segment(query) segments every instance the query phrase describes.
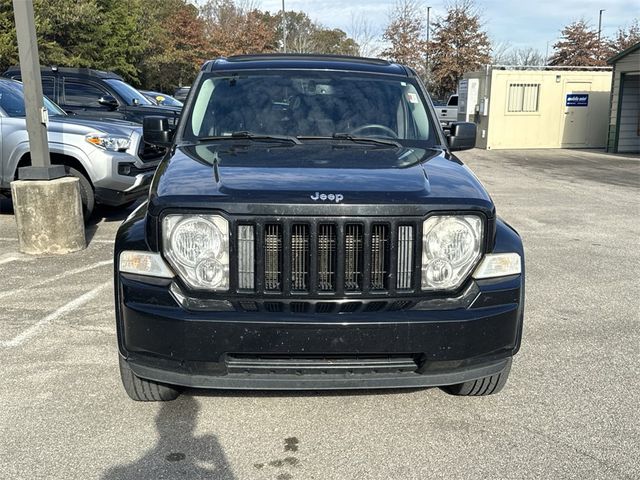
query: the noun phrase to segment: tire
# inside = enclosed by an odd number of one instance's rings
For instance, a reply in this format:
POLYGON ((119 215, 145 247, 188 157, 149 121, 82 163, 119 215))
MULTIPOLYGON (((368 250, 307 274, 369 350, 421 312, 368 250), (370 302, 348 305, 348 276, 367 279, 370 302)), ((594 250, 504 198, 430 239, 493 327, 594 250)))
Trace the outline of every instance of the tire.
POLYGON ((65 166, 65 170, 68 175, 73 176, 79 179, 79 188, 83 211, 83 216, 85 223, 90 219, 95 207, 95 197, 93 188, 90 182, 83 173, 69 166, 65 166))
POLYGON ((446 392, 452 395, 467 396, 485 396, 495 394, 501 391, 507 381, 509 375, 512 362, 512 358, 509 358, 508 363, 502 371, 496 374, 478 379, 458 384, 440 387, 446 392))
POLYGON ((180 394, 179 390, 171 386, 148 380, 142 379, 133 373, 126 360, 119 356, 119 361, 120 373, 123 385, 126 392, 132 400, 144 402, 159 401, 168 401, 175 400, 180 394))

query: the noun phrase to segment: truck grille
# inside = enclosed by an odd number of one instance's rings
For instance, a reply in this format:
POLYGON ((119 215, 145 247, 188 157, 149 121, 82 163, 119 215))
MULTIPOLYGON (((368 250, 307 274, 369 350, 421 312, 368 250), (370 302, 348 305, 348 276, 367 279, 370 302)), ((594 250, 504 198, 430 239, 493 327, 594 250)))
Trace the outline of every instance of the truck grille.
POLYGON ((364 218, 280 218, 249 223, 240 220, 236 223, 237 239, 235 254, 236 285, 238 293, 257 293, 278 296, 312 295, 341 297, 352 294, 362 294, 409 293, 414 292, 419 282, 420 267, 415 263, 419 258, 416 239, 421 237, 421 222, 412 218, 387 220, 364 218))

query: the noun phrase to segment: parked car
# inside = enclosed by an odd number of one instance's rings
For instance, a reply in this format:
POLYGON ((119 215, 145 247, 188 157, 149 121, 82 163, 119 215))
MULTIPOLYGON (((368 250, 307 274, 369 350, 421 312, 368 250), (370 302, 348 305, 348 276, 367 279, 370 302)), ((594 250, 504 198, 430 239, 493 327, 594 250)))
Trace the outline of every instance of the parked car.
MULTIPOLYGON (((148 115, 165 116, 175 123, 180 113, 181 109, 177 107, 155 105, 136 89, 124 81, 121 77, 114 73, 82 68, 44 67, 41 69, 43 93, 69 113, 88 118, 109 119, 119 119, 137 123, 142 123, 143 118, 148 115)), ((21 76, 19 67, 11 67, 4 73, 5 77, 20 80, 21 76)))
POLYGON ((169 400, 177 397, 182 387, 272 389, 386 388, 440 386, 455 395, 486 395, 498 392, 504 385, 521 342, 524 301, 524 251, 516 231, 496 215, 496 207, 481 183, 452 152, 475 146, 475 124, 454 121, 448 138, 443 134, 422 83, 410 68, 381 60, 296 54, 229 57, 206 63, 194 83, 192 96, 174 132, 163 118, 145 118, 144 135, 147 142, 171 147, 154 178, 148 200, 119 227, 115 248, 115 296, 120 369, 125 390, 133 400, 169 400))
POLYGON ((184 103, 185 102, 188 95, 191 87, 189 86, 183 86, 185 87, 180 87, 175 90, 173 97, 179 101, 183 102, 184 103))
POLYGON ((177 107, 182 108, 184 103, 180 101, 169 95, 160 92, 144 90, 139 91, 148 99, 156 105, 177 107))
POLYGON ((455 94, 450 96, 445 106, 436 106, 436 113, 442 127, 447 127, 453 122, 457 122, 458 118, 458 96, 459 95, 455 94))
MULTIPOLYGON (((90 217, 96 203, 112 206, 120 206, 128 204, 147 194, 152 177, 165 149, 147 145, 143 142, 141 125, 115 120, 106 121, 90 120, 67 115, 62 109, 45 97, 44 103, 49 115, 48 138, 52 164, 63 164, 68 174, 78 178, 85 219, 90 217)), ((30 165, 28 134, 26 128, 24 97, 21 82, 0 78, 0 191, 10 195, 10 182, 17 179, 19 167, 30 165)))

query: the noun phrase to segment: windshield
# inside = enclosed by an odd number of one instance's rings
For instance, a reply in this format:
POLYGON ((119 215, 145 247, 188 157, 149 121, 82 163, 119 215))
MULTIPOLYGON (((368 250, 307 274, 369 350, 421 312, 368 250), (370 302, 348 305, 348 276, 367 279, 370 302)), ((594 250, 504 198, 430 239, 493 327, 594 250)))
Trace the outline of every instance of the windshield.
POLYGON ((188 141, 196 141, 212 137, 229 137, 235 132, 248 132, 261 135, 284 135, 301 138, 310 137, 338 137, 343 140, 349 136, 392 139, 406 145, 435 146, 439 141, 426 108, 426 103, 413 79, 342 72, 282 71, 275 72, 252 72, 230 75, 212 75, 200 83, 195 102, 184 129, 183 138, 188 141))
POLYGON ((152 105, 152 103, 142 94, 132 86, 120 80, 116 79, 106 79, 105 82, 111 86, 122 98, 128 105, 133 105, 137 104, 142 105, 152 105))
MULTIPOLYGON (((0 107, 9 117, 24 117, 26 114, 22 83, 14 81, 0 81, 0 107)), ((43 96, 44 105, 48 112, 48 116, 63 116, 67 114, 59 107, 45 96, 43 96)))

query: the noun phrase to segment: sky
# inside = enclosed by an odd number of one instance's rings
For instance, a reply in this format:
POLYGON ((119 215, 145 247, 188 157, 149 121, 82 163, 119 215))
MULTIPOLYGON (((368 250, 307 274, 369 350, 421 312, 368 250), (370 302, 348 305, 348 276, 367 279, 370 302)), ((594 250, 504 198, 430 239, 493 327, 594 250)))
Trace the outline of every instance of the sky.
MULTIPOLYGON (((545 55, 547 48, 551 54, 553 44, 559 38, 561 29, 572 21, 583 18, 597 29, 599 9, 604 9, 602 20, 602 36, 613 36, 618 28, 628 26, 634 17, 640 17, 640 2, 636 0, 528 0, 521 1, 499 0, 475 0, 490 38, 495 42, 507 43, 514 48, 533 47, 545 55)), ((285 0, 285 10, 303 11, 325 27, 338 28, 350 33, 353 16, 363 15, 380 36, 388 22, 389 11, 394 4, 394 0, 285 0)), ((261 9, 275 12, 282 8, 282 0, 259 0, 254 3, 261 9)), ((422 3, 426 6, 431 6, 431 16, 445 14, 445 2, 441 0, 427 0, 422 3)))

